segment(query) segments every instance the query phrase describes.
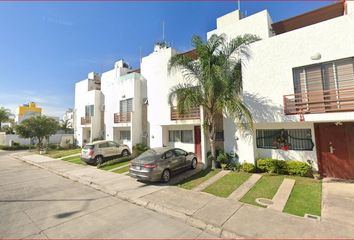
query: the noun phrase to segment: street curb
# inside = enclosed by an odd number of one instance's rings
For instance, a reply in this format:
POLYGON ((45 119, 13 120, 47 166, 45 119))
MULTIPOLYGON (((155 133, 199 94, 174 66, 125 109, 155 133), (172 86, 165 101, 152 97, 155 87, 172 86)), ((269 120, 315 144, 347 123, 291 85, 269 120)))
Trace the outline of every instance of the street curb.
POLYGON ((55 170, 22 158, 14 155, 13 157, 27 163, 46 170, 55 174, 71 180, 85 185, 110 195, 124 201, 126 201, 135 205, 143 207, 147 209, 167 215, 181 220, 189 225, 211 234, 215 235, 221 238, 245 238, 232 232, 227 231, 222 228, 193 217, 192 214, 190 215, 168 208, 162 205, 158 204, 139 198, 130 198, 126 196, 121 194, 121 192, 112 190, 96 183, 83 179, 79 177, 57 171, 55 170))

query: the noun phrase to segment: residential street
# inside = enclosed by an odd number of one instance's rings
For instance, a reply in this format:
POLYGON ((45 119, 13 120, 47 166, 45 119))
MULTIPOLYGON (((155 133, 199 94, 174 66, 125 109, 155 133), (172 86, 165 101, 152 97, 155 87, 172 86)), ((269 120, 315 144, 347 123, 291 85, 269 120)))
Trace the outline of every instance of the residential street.
POLYGON ((201 238, 216 237, 188 225, 179 220, 118 199, 102 192, 31 165, 9 156, 7 152, 0 152, 0 238, 149 238, 153 237, 178 238, 184 237, 193 238, 201 238))

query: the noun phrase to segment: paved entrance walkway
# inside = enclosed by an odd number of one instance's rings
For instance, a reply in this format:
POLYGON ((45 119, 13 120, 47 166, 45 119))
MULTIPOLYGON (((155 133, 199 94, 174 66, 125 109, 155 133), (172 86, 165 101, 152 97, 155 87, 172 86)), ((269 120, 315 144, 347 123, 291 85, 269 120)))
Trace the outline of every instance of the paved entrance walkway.
POLYGON ((221 178, 229 173, 231 171, 223 171, 225 170, 221 171, 217 174, 212 177, 206 181, 197 186, 192 189, 194 191, 199 191, 197 192, 201 191, 215 182, 221 178))
POLYGON ((322 219, 324 220, 336 222, 346 224, 351 224, 354 230, 354 183, 338 182, 333 181, 329 181, 324 180, 322 187, 322 219))
POLYGON ((282 183, 278 189, 272 200, 273 202, 273 204, 269 205, 268 208, 281 212, 282 212, 286 204, 291 192, 293 187, 295 183, 295 181, 294 179, 290 179, 284 178, 283 182, 282 183))
POLYGON ((227 198, 239 201, 257 182, 261 177, 263 175, 258 174, 254 174, 248 179, 239 187, 231 194, 229 194, 231 195, 227 198))

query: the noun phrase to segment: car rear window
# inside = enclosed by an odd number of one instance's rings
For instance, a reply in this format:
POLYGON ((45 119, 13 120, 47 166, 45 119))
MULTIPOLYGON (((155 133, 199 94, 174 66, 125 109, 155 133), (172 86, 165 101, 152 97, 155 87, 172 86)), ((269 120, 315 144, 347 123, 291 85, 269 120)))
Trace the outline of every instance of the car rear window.
POLYGON ((82 148, 85 149, 93 149, 94 147, 94 145, 86 145, 82 148))
POLYGON ((146 151, 136 158, 138 160, 147 161, 151 161, 157 159, 161 157, 161 154, 155 153, 157 152, 151 149, 146 151))

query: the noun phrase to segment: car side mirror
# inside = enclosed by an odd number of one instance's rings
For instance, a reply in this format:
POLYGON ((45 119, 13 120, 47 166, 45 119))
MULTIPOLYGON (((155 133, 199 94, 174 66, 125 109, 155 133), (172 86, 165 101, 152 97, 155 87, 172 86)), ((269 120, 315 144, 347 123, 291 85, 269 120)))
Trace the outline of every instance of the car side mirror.
POLYGON ((190 154, 187 152, 186 151, 185 156, 188 156, 190 154))

